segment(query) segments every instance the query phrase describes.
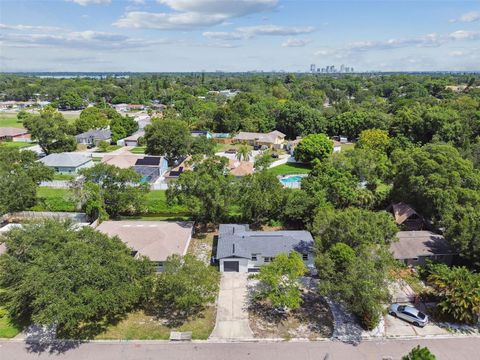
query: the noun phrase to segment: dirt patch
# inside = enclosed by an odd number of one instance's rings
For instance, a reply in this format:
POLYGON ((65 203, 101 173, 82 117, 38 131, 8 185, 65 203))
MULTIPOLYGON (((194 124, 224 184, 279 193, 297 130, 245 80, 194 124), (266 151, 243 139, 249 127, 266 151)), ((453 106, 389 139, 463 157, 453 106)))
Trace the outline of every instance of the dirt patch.
POLYGON ((214 243, 215 233, 211 232, 206 233, 204 232, 197 232, 192 238, 189 246, 188 253, 192 254, 207 264, 210 264, 211 259, 214 253, 214 243))
POLYGON ((280 314, 276 312, 266 303, 254 303, 249 308, 249 324, 256 338, 282 338, 287 340, 293 338, 307 338, 311 340, 330 338, 333 332, 333 319, 328 305, 322 297, 311 291, 306 291, 302 296, 303 301, 302 305, 299 309, 290 311, 286 314, 280 314))

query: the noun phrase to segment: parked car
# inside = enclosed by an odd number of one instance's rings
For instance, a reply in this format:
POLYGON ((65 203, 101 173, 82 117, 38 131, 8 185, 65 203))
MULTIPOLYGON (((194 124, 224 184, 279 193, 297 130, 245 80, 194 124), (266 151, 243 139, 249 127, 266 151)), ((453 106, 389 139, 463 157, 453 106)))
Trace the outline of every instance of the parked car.
POLYGON ((236 154, 237 150, 233 148, 229 149, 224 152, 227 154, 236 154))
POLYGON ((411 323, 416 326, 421 327, 425 327, 428 323, 428 316, 414 307, 407 305, 396 304, 392 304, 389 308, 389 314, 394 317, 397 317, 411 323))
POLYGON ((272 153, 271 156, 273 158, 279 158, 279 154, 277 153, 272 153))

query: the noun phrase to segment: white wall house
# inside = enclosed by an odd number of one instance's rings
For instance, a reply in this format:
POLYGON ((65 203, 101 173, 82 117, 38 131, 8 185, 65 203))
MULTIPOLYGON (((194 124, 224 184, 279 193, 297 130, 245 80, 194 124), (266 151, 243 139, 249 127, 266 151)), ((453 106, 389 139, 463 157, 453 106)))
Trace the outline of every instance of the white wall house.
POLYGON ((314 269, 313 239, 311 235, 308 231, 274 231, 270 232, 256 231, 250 231, 249 225, 227 224, 220 224, 216 258, 219 262, 220 268, 220 272, 255 272, 259 270, 261 266, 270 262, 280 253, 289 253, 295 250, 302 255, 305 265, 310 269, 314 269))

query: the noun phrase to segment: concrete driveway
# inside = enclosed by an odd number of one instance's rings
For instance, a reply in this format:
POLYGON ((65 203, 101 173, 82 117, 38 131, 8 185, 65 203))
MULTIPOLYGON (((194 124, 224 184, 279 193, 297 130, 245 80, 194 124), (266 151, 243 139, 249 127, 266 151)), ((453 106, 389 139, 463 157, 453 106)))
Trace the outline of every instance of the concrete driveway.
POLYGON ((217 308, 216 325, 210 337, 213 340, 227 341, 253 339, 253 334, 249 326, 247 306, 247 280, 248 274, 244 273, 222 273, 217 308))
POLYGON ((394 317, 390 315, 385 315, 385 335, 388 337, 416 337, 447 335, 450 333, 447 330, 442 328, 435 324, 436 323, 431 322, 424 327, 423 328, 417 327, 401 319, 394 317))

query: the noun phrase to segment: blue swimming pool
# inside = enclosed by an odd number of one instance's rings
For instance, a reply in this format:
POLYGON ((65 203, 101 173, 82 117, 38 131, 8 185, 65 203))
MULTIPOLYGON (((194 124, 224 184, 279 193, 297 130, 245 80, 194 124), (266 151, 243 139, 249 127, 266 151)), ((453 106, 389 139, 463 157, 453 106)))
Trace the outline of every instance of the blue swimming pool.
POLYGON ((280 176, 279 180, 283 185, 283 186, 291 188, 300 188, 301 182, 301 180, 307 175, 289 175, 281 177, 280 176))

